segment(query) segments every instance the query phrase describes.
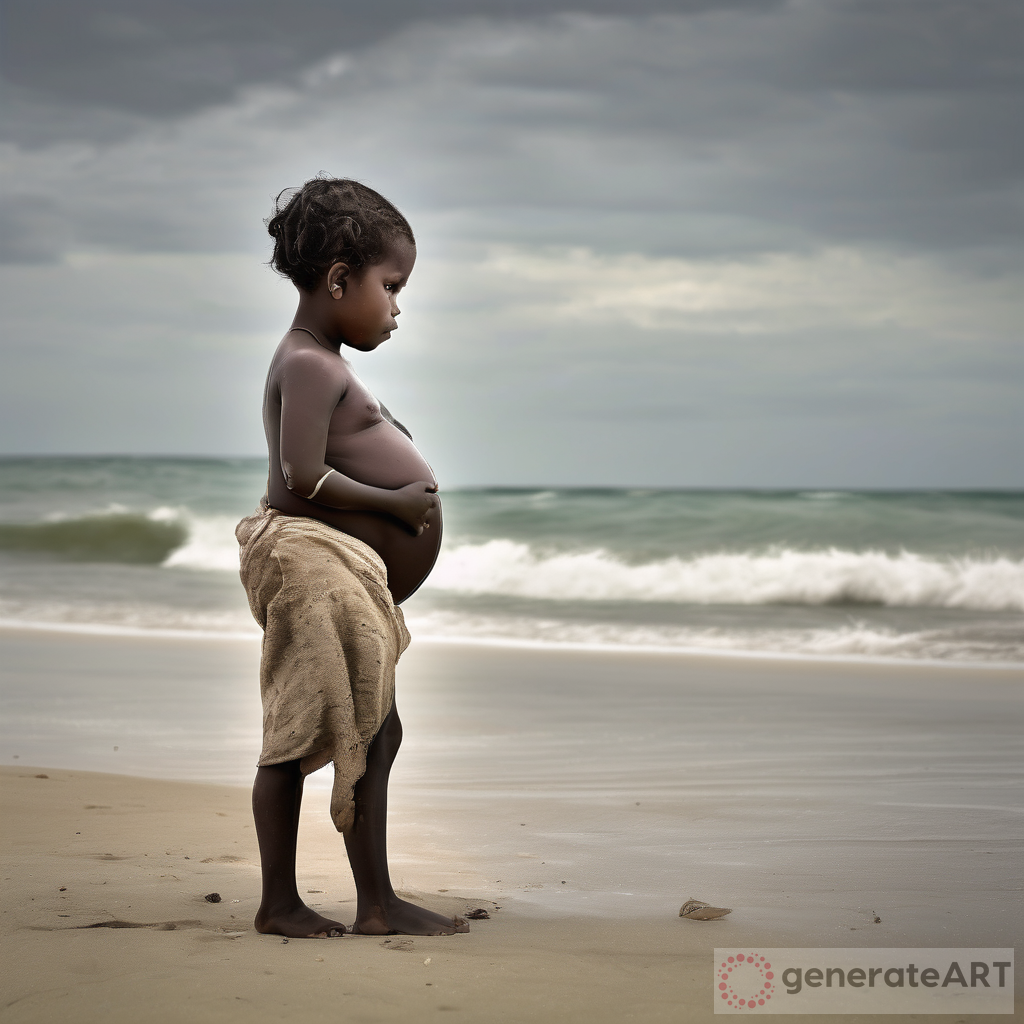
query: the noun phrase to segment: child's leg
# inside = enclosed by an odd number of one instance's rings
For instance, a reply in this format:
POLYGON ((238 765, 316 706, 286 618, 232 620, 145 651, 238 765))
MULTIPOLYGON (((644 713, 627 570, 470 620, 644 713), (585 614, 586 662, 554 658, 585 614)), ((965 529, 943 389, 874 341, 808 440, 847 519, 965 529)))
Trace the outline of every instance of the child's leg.
POLYGON ((388 871, 386 841, 387 791, 390 771, 402 739, 402 726, 394 705, 368 750, 366 772, 355 787, 355 820, 351 829, 345 833, 345 841, 357 891, 357 918, 352 930, 365 934, 450 934, 457 931, 469 931, 468 925, 460 918, 447 918, 400 899, 393 890, 388 871))
POLYGON ((296 845, 303 785, 303 778, 297 760, 258 769, 253 789, 253 809, 262 865, 262 901, 254 923, 257 931, 293 937, 330 937, 342 935, 346 930, 343 924, 323 917, 305 905, 298 894, 295 875, 296 845))

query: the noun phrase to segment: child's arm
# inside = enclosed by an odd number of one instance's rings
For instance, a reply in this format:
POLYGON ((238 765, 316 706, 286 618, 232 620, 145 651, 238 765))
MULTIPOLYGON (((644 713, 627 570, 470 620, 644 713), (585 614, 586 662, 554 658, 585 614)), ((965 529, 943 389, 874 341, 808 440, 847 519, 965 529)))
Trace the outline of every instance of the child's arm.
POLYGON ((429 481, 419 481, 394 490, 363 484, 334 470, 325 463, 326 442, 332 414, 344 397, 348 382, 343 363, 335 357, 328 361, 315 352, 298 351, 291 354, 280 370, 279 383, 281 402, 280 459, 286 486, 295 494, 329 507, 346 510, 369 510, 389 513, 405 523, 418 534, 422 531, 427 514, 436 504, 436 485, 429 481))

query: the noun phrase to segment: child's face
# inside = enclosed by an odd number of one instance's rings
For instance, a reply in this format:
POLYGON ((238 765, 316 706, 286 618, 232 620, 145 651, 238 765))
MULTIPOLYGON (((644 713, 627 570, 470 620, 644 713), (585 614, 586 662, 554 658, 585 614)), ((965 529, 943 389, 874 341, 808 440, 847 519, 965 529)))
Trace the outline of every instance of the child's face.
POLYGON ((343 287, 332 291, 335 326, 344 343, 360 351, 371 351, 388 339, 397 326, 396 318, 400 312, 397 303, 397 295, 405 285, 412 271, 416 257, 415 247, 405 239, 399 238, 393 242, 386 258, 380 263, 366 267, 348 276, 343 287))

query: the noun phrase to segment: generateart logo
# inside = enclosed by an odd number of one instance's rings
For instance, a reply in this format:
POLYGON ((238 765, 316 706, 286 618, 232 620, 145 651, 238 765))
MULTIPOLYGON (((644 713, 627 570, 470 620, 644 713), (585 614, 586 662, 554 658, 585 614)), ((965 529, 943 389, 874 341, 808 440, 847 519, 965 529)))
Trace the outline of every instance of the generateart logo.
POLYGON ((729 1007, 752 1009, 765 1006, 773 996, 775 975, 770 961, 763 953, 739 951, 726 955, 717 966, 719 998, 729 1007))
POLYGON ((779 948, 763 949, 715 949, 714 976, 715 1013, 819 1013, 915 1014, 920 1013, 1013 1014, 1013 948, 779 948))

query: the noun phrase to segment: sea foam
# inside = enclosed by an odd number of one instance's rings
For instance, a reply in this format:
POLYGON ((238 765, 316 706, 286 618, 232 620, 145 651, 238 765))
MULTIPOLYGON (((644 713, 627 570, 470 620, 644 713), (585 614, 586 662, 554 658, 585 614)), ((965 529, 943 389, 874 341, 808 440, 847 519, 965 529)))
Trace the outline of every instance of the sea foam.
POLYGON ((190 516, 186 519, 188 528, 187 539, 183 545, 172 552, 162 563, 165 567, 237 572, 239 566, 238 545, 234 535, 237 518, 233 516, 190 516))
POLYGON ((1024 637, 1017 633, 966 636, 954 629, 902 632, 854 619, 838 626, 819 628, 701 628, 580 621, 538 616, 501 616, 436 610, 407 614, 407 621, 416 641, 531 648, 759 657, 788 657, 825 659, 1021 667, 1024 663, 1024 637))
POLYGON ((778 547, 759 552, 710 553, 688 558, 675 557, 632 565, 601 549, 574 553, 546 553, 506 538, 479 544, 462 544, 442 552, 426 588, 464 594, 489 594, 548 600, 658 602, 709 604, 879 605, 897 607, 934 607, 1005 611, 1024 611, 1024 562, 1006 558, 943 558, 907 552, 853 551, 834 548, 804 551, 778 547))

